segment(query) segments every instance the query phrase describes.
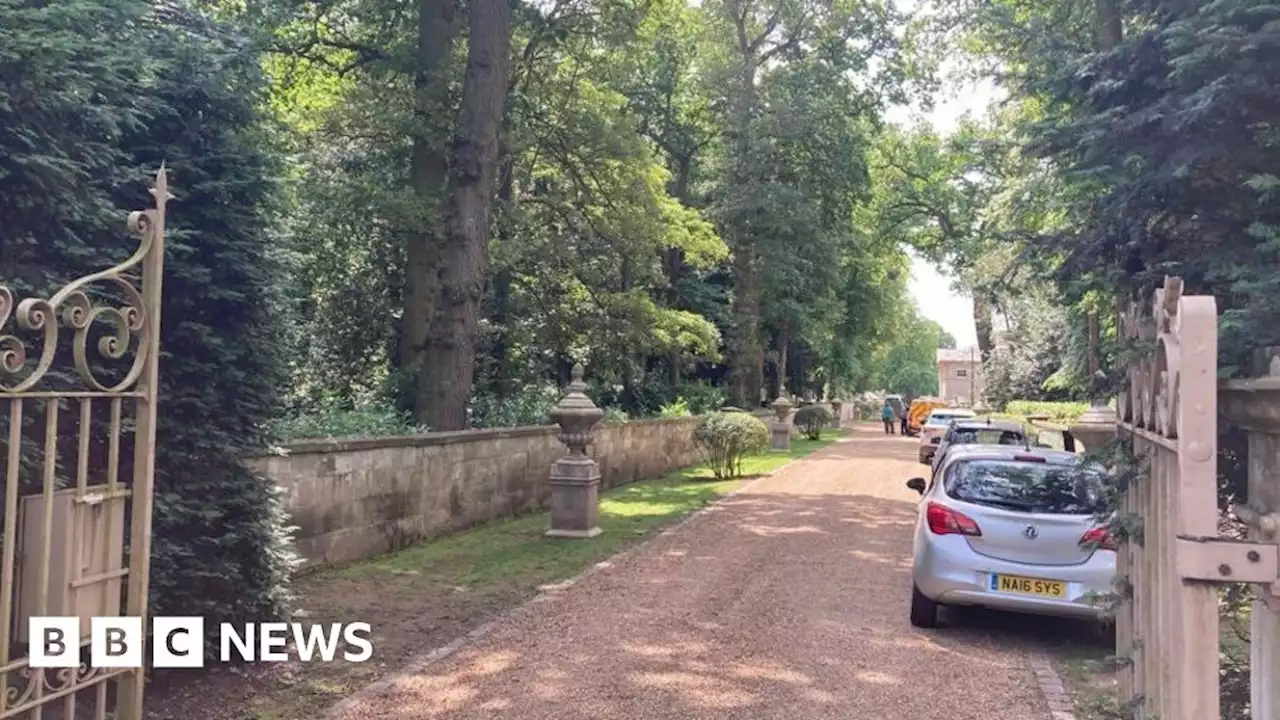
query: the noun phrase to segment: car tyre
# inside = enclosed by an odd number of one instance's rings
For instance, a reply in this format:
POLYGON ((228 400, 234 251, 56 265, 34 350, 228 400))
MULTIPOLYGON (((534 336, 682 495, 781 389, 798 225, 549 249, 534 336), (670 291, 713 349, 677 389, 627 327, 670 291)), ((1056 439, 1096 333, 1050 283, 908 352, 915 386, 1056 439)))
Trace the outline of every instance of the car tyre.
POLYGON ((910 613, 910 621, 913 626, 920 628, 936 628, 939 604, 922 594, 917 586, 913 583, 910 613))

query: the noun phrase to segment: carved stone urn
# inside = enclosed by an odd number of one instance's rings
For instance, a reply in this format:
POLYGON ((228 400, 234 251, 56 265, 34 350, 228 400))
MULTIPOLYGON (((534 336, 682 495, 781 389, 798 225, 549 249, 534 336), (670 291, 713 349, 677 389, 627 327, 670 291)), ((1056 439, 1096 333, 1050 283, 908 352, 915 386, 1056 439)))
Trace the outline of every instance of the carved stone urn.
POLYGON ((549 481, 551 489, 551 529, 545 534, 552 537, 591 538, 601 533, 598 523, 598 498, 600 474, 598 464, 586 454, 586 449, 593 441, 595 428, 605 414, 585 394, 584 367, 577 363, 572 369, 572 381, 564 398, 550 414, 551 418, 560 428, 559 439, 568 449, 568 453, 552 466, 549 481))
POLYGON ((1116 437, 1116 428, 1117 416, 1114 410, 1106 404, 1105 400, 1095 399, 1088 410, 1079 417, 1069 428, 1071 435, 1082 443, 1086 451, 1104 446, 1116 437))
POLYGON ((771 447, 776 450, 789 451, 791 438, 791 413, 794 406, 784 395, 780 395, 771 405, 776 418, 771 428, 771 447))

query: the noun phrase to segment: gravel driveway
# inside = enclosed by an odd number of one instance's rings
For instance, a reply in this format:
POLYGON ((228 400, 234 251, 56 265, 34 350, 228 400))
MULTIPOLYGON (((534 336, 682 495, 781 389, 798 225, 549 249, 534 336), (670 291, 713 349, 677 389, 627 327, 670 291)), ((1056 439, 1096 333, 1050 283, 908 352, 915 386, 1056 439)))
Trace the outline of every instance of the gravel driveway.
POLYGON ((674 718, 896 720, 1045 720, 1050 716, 1027 665, 1025 644, 990 629, 915 630, 908 623, 910 538, 915 509, 914 494, 902 484, 925 468, 915 462, 915 441, 860 427, 851 438, 788 466, 567 589, 498 621, 486 634, 447 657, 395 679, 379 690, 351 698, 334 716, 344 720, 506 718, 513 720, 641 720, 674 718))

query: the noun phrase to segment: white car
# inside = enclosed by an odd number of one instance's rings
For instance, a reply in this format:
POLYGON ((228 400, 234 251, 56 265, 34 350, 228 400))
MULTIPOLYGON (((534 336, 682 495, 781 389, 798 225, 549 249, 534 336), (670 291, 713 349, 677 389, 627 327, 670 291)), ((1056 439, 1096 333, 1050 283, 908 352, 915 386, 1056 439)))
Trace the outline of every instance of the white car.
POLYGON ((930 481, 913 477, 906 485, 921 494, 913 548, 911 623, 918 627, 934 627, 939 605, 972 606, 1033 614, 1104 619, 1105 612, 1092 599, 1112 590, 1116 569, 1116 542, 1094 516, 1104 492, 1104 477, 1100 468, 1081 466, 1081 456, 1057 450, 1011 446, 970 445, 951 447, 930 481))
POLYGON ((930 464, 936 450, 952 421, 959 419, 975 418, 976 414, 972 410, 956 408, 939 408, 932 411, 920 431, 918 456, 921 464, 930 464))

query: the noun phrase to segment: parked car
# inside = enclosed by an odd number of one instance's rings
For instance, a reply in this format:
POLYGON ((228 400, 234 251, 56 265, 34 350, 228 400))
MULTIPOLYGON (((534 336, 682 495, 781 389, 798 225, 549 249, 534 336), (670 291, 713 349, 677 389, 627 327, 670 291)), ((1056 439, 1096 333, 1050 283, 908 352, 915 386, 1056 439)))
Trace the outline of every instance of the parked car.
POLYGON ((923 464, 930 464, 940 442, 953 421, 975 417, 973 410, 954 408, 934 409, 921 427, 919 432, 920 442, 918 450, 919 461, 923 464))
POLYGON ((953 421, 938 442, 931 461, 932 469, 936 469, 950 447, 964 445, 1005 445, 1026 447, 1033 444, 1044 447, 1041 443, 1033 442, 1026 429, 1021 423, 978 418, 967 420, 959 420, 953 421))
POLYGON ((1103 610, 1091 602, 1093 595, 1110 591, 1115 574, 1116 542, 1094 518, 1103 494, 1104 471, 1075 454, 1050 449, 992 445, 952 446, 931 479, 916 477, 906 483, 921 495, 913 548, 913 581, 910 620, 915 627, 935 627, 939 606, 973 606, 1035 614, 1102 619, 1103 610))
POLYGON ((894 394, 890 394, 885 396, 884 402, 889 404, 893 411, 895 420, 903 416, 907 408, 904 398, 900 395, 894 394))
POLYGON ((913 399, 909 406, 907 415, 908 419, 908 435, 913 436, 918 434, 933 410, 941 408, 946 408, 950 405, 941 398, 925 396, 913 399))

